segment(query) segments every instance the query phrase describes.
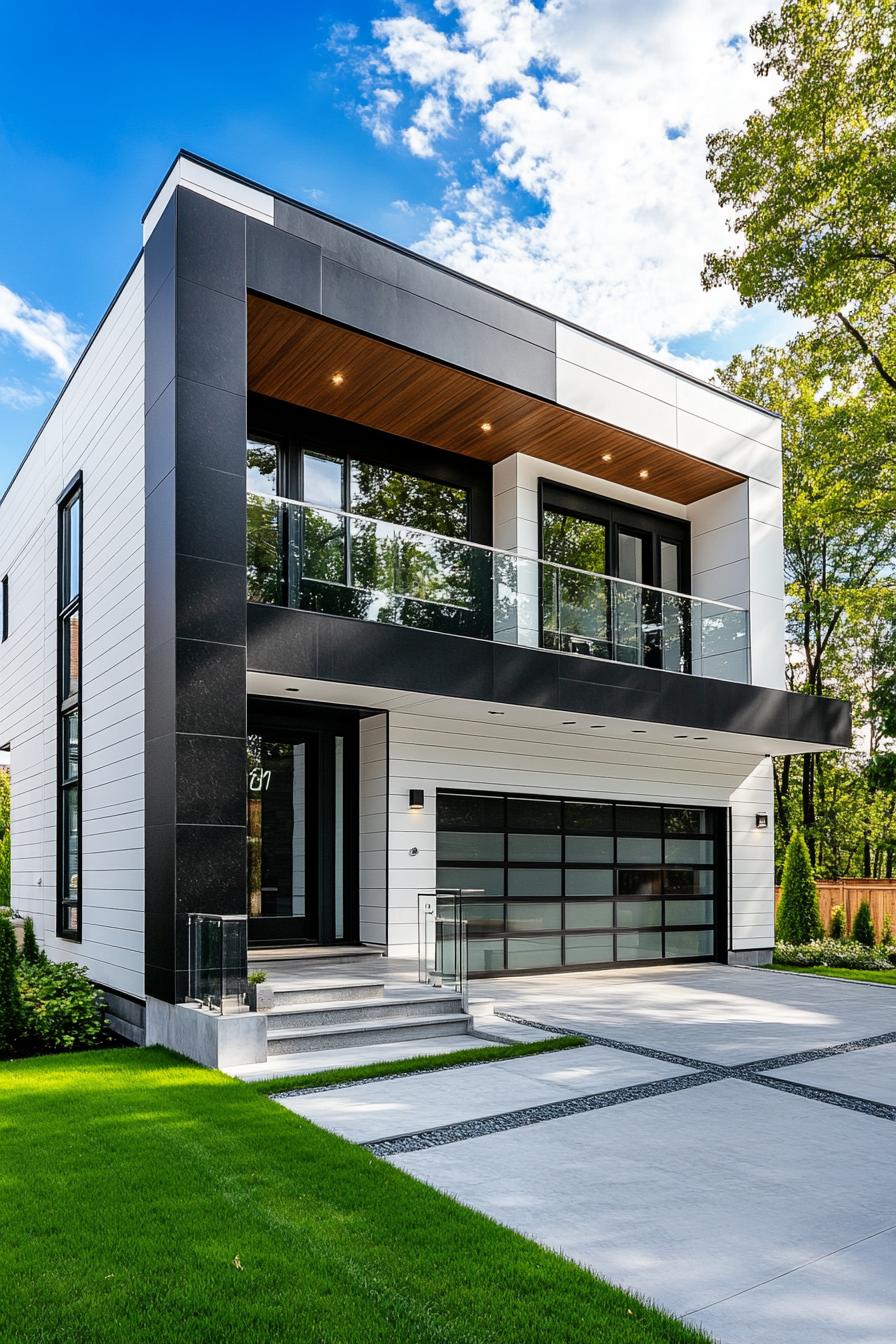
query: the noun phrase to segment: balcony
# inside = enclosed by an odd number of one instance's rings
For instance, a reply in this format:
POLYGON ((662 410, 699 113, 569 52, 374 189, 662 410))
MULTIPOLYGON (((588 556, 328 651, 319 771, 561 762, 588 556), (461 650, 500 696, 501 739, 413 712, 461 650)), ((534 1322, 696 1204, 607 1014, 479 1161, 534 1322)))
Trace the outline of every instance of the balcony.
POLYGON ((247 496, 247 600, 371 622, 388 624, 741 683, 750 682, 748 613, 740 608, 553 563, 377 519, 252 492, 247 496))

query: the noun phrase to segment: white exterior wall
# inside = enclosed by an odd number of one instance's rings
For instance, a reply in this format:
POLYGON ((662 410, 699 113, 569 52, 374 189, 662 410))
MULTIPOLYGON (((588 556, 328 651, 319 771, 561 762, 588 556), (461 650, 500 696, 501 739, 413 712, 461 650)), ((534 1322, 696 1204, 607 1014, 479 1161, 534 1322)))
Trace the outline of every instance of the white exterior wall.
POLYGON ((360 918, 360 939, 362 943, 385 944, 387 919, 388 769, 387 715, 379 714, 360 719, 359 728, 359 860, 360 875, 359 896, 360 918))
POLYGON ((144 452, 143 431, 143 262, 137 265, 84 356, 0 507, 0 575, 9 574, 10 636, 0 647, 0 745, 11 745, 13 905, 23 914, 33 916, 38 937, 54 960, 78 960, 98 983, 136 995, 143 993, 143 583, 144 452), (56 730, 57 497, 80 469, 83 473, 81 850, 82 942, 56 938, 56 730))
POLYGON ((417 893, 431 889, 435 881, 436 789, 442 788, 502 791, 624 801, 663 802, 732 808, 731 880, 733 915, 730 936, 734 950, 772 946, 773 850, 770 762, 752 754, 663 743, 636 744, 628 737, 604 735, 584 741, 581 732, 521 727, 446 713, 389 713, 389 910, 388 939, 390 955, 417 955, 417 893), (413 812, 408 809, 408 789, 424 788, 425 809, 413 812), (755 812, 767 811, 770 825, 766 832, 755 828, 755 812))

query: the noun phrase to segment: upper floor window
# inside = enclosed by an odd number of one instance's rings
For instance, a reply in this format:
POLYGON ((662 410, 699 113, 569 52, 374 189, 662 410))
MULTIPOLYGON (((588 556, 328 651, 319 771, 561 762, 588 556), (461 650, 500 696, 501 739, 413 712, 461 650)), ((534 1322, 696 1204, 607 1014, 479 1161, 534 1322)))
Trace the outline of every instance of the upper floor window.
POLYGON ((5 642, 9 634, 9 580, 7 575, 0 580, 0 642, 5 642))
POLYGON ((58 766, 57 880, 57 933, 78 940, 81 936, 81 666, 82 515, 81 485, 79 480, 62 499, 59 508, 58 619, 58 650, 59 654, 57 752, 58 766))

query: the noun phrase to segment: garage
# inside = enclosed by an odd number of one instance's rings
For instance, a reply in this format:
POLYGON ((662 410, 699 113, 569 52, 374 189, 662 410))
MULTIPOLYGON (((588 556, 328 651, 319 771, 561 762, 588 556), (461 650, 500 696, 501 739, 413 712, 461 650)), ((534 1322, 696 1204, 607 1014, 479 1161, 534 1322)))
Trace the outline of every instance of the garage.
POLYGON ((725 952, 725 810, 666 804, 439 790, 437 794, 437 884, 440 889, 470 889, 484 893, 463 903, 469 938, 469 974, 474 975, 717 959, 725 952))

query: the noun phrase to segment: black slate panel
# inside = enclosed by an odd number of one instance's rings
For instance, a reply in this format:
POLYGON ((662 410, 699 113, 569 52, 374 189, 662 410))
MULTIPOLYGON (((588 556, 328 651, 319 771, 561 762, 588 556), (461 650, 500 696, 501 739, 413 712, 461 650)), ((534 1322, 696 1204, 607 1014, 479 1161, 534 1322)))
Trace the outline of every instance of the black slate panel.
POLYGON ((247 222, 246 249, 246 284, 248 289, 311 312, 320 312, 321 286, 321 249, 313 244, 280 229, 250 218, 247 222))

